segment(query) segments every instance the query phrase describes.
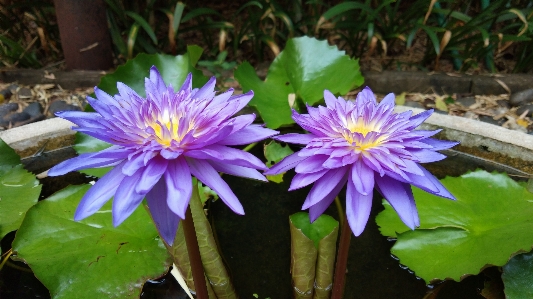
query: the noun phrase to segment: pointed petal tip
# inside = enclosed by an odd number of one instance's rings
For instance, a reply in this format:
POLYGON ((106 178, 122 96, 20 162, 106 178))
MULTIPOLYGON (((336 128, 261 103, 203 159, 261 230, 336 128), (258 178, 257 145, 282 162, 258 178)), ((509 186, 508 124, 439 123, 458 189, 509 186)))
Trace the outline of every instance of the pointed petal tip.
POLYGON ((349 222, 350 228, 355 237, 358 237, 364 232, 365 226, 361 227, 352 227, 352 226, 349 222))
POLYGON ((244 94, 244 95, 253 97, 254 95, 254 91, 252 90, 249 91, 244 94))
POLYGON ((57 167, 53 166, 55 167, 53 167, 47 171, 47 175, 52 177, 57 176, 63 175, 65 173, 63 173, 57 169, 57 167))
POLYGON ((78 215, 77 212, 74 216, 73 220, 77 222, 78 222, 87 217, 85 217, 81 215, 78 215))
POLYGON ((115 212, 118 210, 113 207, 112 214, 112 222, 114 227, 116 227, 123 223, 128 217, 129 217, 130 213, 125 213, 115 212))

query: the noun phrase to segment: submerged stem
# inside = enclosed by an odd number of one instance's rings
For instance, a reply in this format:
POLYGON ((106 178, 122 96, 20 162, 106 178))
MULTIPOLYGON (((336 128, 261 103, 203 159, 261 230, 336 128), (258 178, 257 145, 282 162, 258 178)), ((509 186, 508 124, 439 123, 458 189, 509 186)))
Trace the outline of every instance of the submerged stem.
POLYGON ((10 249, 3 255, 2 256, 6 255, 5 256, 5 257, 0 263, 0 270, 2 269, 4 265, 8 260, 13 253, 12 249, 10 249))
POLYGON ((344 288, 345 284, 346 272, 349 249, 351 237, 352 232, 348 223, 341 226, 341 234, 339 244, 339 248, 335 268, 333 286, 332 294, 331 299, 339 299, 343 298, 344 288))
POLYGON ((336 196, 334 201, 337 209, 339 220, 339 221, 341 228, 344 224, 344 216, 345 214, 341 203, 338 196, 336 196))
POLYGON ((198 243, 191 211, 190 206, 187 208, 185 220, 181 221, 183 226, 185 237, 193 277, 196 293, 198 299, 209 299, 208 294, 204 271, 201 259, 200 254, 198 243))

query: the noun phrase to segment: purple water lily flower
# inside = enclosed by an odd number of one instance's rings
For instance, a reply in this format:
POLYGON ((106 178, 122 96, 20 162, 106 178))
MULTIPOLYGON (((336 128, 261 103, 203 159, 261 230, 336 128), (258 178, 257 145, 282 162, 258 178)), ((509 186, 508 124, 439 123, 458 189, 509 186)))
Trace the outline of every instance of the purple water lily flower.
POLYGON ((458 143, 429 138, 440 131, 413 130, 432 114, 432 109, 413 116, 412 112, 394 113, 394 94, 389 94, 378 104, 372 91, 367 87, 357 95, 355 102, 337 98, 329 91, 324 92, 326 107, 307 107, 309 114, 299 114, 293 110, 293 118, 308 134, 288 134, 273 138, 277 140, 306 146, 302 150, 286 157, 264 174, 270 175, 279 174, 295 167, 296 174, 291 183, 290 190, 294 190, 314 183, 301 209, 309 209, 311 222, 324 212, 346 183, 346 213, 349 224, 356 237, 362 233, 368 220, 371 208, 374 186, 397 212, 403 222, 412 229, 420 225, 419 219, 410 185, 413 185, 433 194, 451 199, 455 199, 435 177, 419 164, 442 160, 445 156, 435 151, 451 148, 458 143))
POLYGON ((88 101, 97 112, 91 113, 72 111, 61 112, 57 115, 78 125, 72 129, 112 144, 111 148, 95 153, 87 153, 61 163, 51 169, 47 175, 56 176, 80 169, 115 166, 112 170, 102 177, 83 197, 75 213, 74 220, 79 221, 97 212, 114 195, 112 211, 114 226, 121 224, 136 208, 146 198, 150 212, 161 235, 167 243, 172 244, 180 218, 184 220, 192 189, 192 175, 215 191, 223 202, 237 214, 245 214, 242 205, 218 172, 259 180, 268 181, 257 170, 266 170, 264 163, 251 154, 228 146, 254 143, 279 133, 253 123, 255 114, 231 117, 246 105, 253 96, 253 91, 232 97, 233 89, 215 96, 215 77, 199 89, 192 89, 192 76, 188 75, 182 87, 176 93, 170 85, 166 86, 157 69, 153 66, 150 70, 150 77, 145 79, 146 98, 142 97, 123 83, 116 84, 120 93, 113 97, 95 87, 96 99, 88 97, 88 101))

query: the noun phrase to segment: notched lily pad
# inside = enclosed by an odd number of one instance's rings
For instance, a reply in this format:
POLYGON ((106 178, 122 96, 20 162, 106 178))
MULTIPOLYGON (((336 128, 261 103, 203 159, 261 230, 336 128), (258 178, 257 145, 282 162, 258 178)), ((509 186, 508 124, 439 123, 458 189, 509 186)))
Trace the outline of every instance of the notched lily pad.
POLYGON ((49 290, 53 298, 139 298, 142 287, 146 280, 160 277, 168 271, 171 260, 148 214, 141 205, 130 217, 117 227, 113 227, 111 220, 111 202, 107 204, 97 213, 79 222, 73 221, 74 212, 81 198, 89 188, 89 185, 78 185, 65 188, 39 203, 29 210, 13 242, 13 248, 17 257, 25 261, 31 268, 36 276, 49 290))
POLYGON ((0 139, 0 159, 1 163, 0 168, 0 240, 8 233, 12 231, 17 230, 22 222, 26 212, 32 206, 37 203, 41 190, 42 186, 33 174, 25 170, 20 163, 20 157, 4 141, 0 139))
POLYGON ((401 263, 407 266, 428 283, 435 280, 453 279, 459 281, 465 276, 478 273, 487 265, 504 266, 515 253, 530 251, 533 245, 533 194, 527 191, 523 184, 515 182, 505 174, 494 173, 478 170, 456 178, 448 177, 442 180, 443 185, 458 199, 453 201, 435 196, 416 188, 413 191, 419 212, 421 226, 412 232, 404 225, 388 203, 384 201, 385 210, 379 214, 376 220, 383 235, 398 238, 390 252, 399 258, 401 263))
POLYGON ((249 63, 245 62, 238 67, 234 74, 235 77, 245 92, 253 89, 254 97, 249 104, 257 108, 263 120, 269 128, 277 128, 283 125, 295 123, 291 117, 291 109, 294 104, 294 96, 305 103, 312 105, 323 99, 323 93, 326 88, 334 93, 345 94, 349 91, 363 84, 364 79, 360 73, 358 59, 352 59, 334 46, 329 46, 327 42, 308 37, 291 38, 287 43, 286 47, 276 58, 271 65, 265 81, 261 81, 253 68, 249 63))

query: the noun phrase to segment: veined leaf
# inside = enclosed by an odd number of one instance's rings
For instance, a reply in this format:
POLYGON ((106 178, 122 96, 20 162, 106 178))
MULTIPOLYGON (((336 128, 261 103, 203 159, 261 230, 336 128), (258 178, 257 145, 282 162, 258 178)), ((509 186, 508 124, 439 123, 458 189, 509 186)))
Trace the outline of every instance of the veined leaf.
POLYGON ((385 210, 378 215, 376 220, 383 235, 398 238, 390 253, 400 258, 400 263, 407 266, 428 283, 435 280, 453 279, 458 281, 467 275, 479 273, 486 265, 504 266, 515 253, 530 251, 533 245, 533 217, 533 194, 527 191, 523 184, 515 182, 506 175, 478 170, 457 178, 447 177, 440 182, 456 197, 457 202, 435 196, 417 188, 412 188, 419 213, 421 226, 413 231, 404 225, 388 203, 384 202, 385 210))
POLYGON ((235 72, 235 77, 243 88, 244 92, 253 90, 255 95, 249 104, 256 107, 269 128, 276 128, 294 122, 291 117, 290 95, 293 94, 303 102, 312 105, 323 99, 324 90, 327 89, 334 93, 344 94, 363 83, 363 78, 359 70, 358 60, 352 59, 326 42, 307 37, 290 39, 287 43, 286 47, 276 58, 270 67, 265 81, 261 81, 257 76, 252 66, 246 62, 240 65, 235 72))
POLYGON ((74 212, 82 197, 91 185, 79 185, 68 187, 39 203, 29 210, 13 242, 13 249, 18 257, 26 262, 34 272, 36 277, 49 289, 53 298, 139 298, 143 284, 148 280, 160 277, 168 271, 171 261, 169 254, 160 239, 152 220, 142 205, 118 227, 112 227, 111 202, 107 203, 99 212, 79 222, 73 220, 74 212))

